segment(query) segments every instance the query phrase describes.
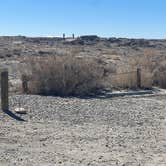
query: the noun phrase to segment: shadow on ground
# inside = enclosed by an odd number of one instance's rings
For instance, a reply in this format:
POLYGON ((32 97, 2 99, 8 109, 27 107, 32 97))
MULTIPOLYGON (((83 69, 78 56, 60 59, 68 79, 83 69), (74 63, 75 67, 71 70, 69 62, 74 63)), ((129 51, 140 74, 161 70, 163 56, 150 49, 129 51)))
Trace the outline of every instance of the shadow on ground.
POLYGON ((25 122, 25 120, 15 114, 9 110, 3 110, 3 112, 12 118, 18 121, 25 122))

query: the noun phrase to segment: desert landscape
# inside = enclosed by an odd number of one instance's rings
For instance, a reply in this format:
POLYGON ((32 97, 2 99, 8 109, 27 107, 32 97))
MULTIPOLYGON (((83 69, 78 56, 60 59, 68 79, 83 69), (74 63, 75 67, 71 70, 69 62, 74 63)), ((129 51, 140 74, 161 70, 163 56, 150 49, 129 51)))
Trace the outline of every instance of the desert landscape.
POLYGON ((114 38, 101 38, 97 36, 82 36, 74 39, 72 38, 66 38, 65 40, 62 38, 31 38, 20 36, 14 37, 0 37, 0 56, 1 60, 0 63, 1 67, 8 67, 10 71, 10 79, 14 84, 19 83, 21 78, 20 74, 21 68, 25 69, 25 63, 27 63, 26 59, 33 57, 37 57, 43 59, 49 57, 58 57, 62 58, 67 59, 66 57, 73 57, 76 59, 84 59, 88 61, 92 60, 96 61, 97 65, 101 67, 105 75, 106 82, 112 87, 118 88, 119 87, 132 87, 135 83, 136 68, 140 68, 142 71, 142 86, 149 87, 153 85, 165 87, 166 86, 164 81, 166 58, 165 59, 166 47, 166 40, 154 40, 136 39, 114 38), (116 74, 126 73, 126 75, 116 75, 116 74), (133 74, 129 73, 133 71, 133 74))
POLYGON ((33 38, 21 36, 9 37, 11 36, 0 37, 0 68, 8 68, 9 72, 9 103, 10 113, 0 112, 0 165, 9 166, 17 165, 22 166, 50 166, 55 165, 76 166, 80 165, 99 166, 166 166, 166 113, 165 109, 166 101, 166 94, 164 89, 166 86, 166 55, 166 40, 152 40, 138 39, 116 38, 103 38, 96 36, 84 36, 73 38, 33 38), (142 90, 155 93, 147 95, 129 95, 112 97, 106 94, 120 93, 125 91, 127 93, 132 90, 138 92, 142 90), (137 69, 141 69, 141 87, 137 87, 137 69), (16 114, 15 108, 23 108, 27 114, 16 114), (28 84, 28 89, 25 94, 22 84, 26 80, 28 84), (154 88, 157 88, 158 92, 155 92, 154 88))

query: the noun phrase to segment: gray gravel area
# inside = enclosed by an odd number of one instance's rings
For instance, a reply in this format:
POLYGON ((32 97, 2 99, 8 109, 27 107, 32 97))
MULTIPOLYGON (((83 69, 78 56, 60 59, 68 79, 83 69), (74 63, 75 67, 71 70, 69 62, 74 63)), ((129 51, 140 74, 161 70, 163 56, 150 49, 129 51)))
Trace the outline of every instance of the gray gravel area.
POLYGON ((101 99, 92 98, 90 99, 68 98, 53 97, 25 95, 10 96, 10 108, 13 113, 14 109, 20 106, 26 109, 27 113, 26 115, 17 115, 26 121, 19 121, 0 111, 0 165, 9 166, 53 166, 57 165, 72 166, 123 166, 166 166, 166 96, 146 97, 124 97, 101 99))

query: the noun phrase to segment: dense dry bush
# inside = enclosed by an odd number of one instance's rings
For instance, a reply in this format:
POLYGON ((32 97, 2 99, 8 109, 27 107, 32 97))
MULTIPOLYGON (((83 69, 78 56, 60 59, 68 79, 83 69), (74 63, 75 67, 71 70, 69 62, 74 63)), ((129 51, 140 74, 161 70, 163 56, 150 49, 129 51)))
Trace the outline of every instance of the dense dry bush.
POLYGON ((37 58, 39 57, 28 59, 28 68, 27 72, 24 73, 24 80, 26 77, 29 81, 28 82, 28 91, 33 94, 57 95, 65 96, 70 95, 86 95, 92 92, 97 89, 102 87, 101 82, 103 75, 103 70, 97 62, 96 60, 90 59, 77 58, 70 55, 66 56, 50 56, 46 58, 37 58))
POLYGON ((68 48, 64 54, 58 54, 57 52, 55 56, 38 57, 34 57, 28 58, 25 63, 28 64, 27 71, 24 70, 24 75, 23 79, 29 80, 28 83, 29 92, 35 94, 60 95, 64 96, 71 95, 85 95, 90 93, 94 91, 99 88, 116 89, 133 89, 137 88, 137 68, 141 68, 141 84, 142 88, 150 88, 155 85, 166 89, 166 83, 165 78, 166 74, 166 61, 160 61, 156 62, 156 56, 158 56, 158 53, 147 50, 142 53, 143 54, 127 57, 123 63, 117 64, 111 61, 109 62, 102 58, 102 56, 90 58, 84 56, 80 56, 80 49, 72 49, 68 48))

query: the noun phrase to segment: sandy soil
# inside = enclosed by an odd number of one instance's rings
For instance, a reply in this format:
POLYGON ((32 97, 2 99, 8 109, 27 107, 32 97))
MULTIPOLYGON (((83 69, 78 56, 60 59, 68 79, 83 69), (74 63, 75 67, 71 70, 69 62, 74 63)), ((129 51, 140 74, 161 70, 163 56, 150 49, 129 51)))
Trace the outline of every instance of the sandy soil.
POLYGON ((131 97, 99 99, 89 99, 67 98, 52 97, 30 96, 12 96, 10 99, 11 106, 10 104, 11 111, 21 103, 21 107, 24 107, 27 111, 27 115, 19 115, 23 121, 10 113, 7 114, 1 111, 0 114, 0 166, 53 166, 57 165, 74 166, 125 166, 166 166, 166 96, 150 97, 138 97, 140 98, 131 97))

